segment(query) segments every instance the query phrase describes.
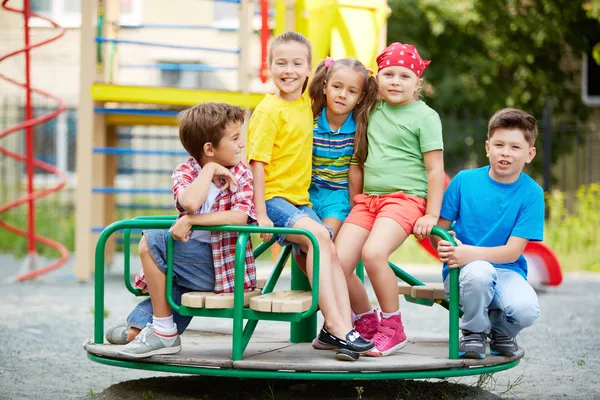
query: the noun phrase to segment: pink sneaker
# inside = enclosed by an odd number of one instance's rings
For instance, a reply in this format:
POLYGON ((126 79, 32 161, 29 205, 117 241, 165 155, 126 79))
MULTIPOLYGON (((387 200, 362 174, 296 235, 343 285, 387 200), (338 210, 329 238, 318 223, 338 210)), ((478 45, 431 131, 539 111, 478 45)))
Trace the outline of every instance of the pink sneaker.
POLYGON ((372 340, 376 333, 378 332, 380 323, 378 318, 377 311, 364 315, 355 321, 355 330, 364 338, 368 340, 372 340))
POLYGON ((366 353, 365 355, 375 357, 386 356, 406 346, 407 342, 407 339, 401 319, 401 315, 396 315, 389 318, 382 317, 380 321, 379 330, 372 339, 375 343, 376 347, 371 351, 366 353))

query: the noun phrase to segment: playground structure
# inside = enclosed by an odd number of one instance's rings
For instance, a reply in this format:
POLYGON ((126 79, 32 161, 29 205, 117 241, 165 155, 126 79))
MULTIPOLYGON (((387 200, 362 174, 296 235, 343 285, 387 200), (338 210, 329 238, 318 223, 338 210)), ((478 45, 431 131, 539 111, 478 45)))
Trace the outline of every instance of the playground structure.
POLYGON ((27 237, 28 249, 23 271, 13 279, 17 281, 24 281, 60 268, 68 259, 69 253, 65 246, 49 238, 36 234, 35 223, 35 200, 39 199, 62 189, 68 177, 54 166, 34 158, 34 140, 33 127, 51 120, 67 109, 61 99, 47 92, 32 87, 31 78, 31 62, 30 51, 59 39, 65 34, 65 30, 53 21, 31 12, 29 1, 23 1, 25 7, 21 10, 8 6, 9 0, 3 0, 2 8, 10 12, 23 14, 24 47, 15 51, 0 56, 0 63, 22 53, 25 58, 25 72, 24 83, 0 73, 0 78, 25 89, 25 121, 17 125, 0 132, 0 139, 25 129, 26 141, 26 152, 25 156, 0 146, 0 153, 25 164, 27 168, 27 195, 0 206, 0 215, 12 208, 27 204, 27 231, 0 220, 0 227, 5 229, 17 235, 27 237), (58 33, 45 40, 35 43, 30 42, 29 18, 33 16, 46 21, 53 27, 58 29, 58 33), (60 253, 59 259, 42 268, 36 268, 36 242, 53 248, 60 253), (56 110, 44 115, 34 118, 33 114, 32 95, 37 94, 54 100, 57 104, 56 110), (36 192, 34 188, 34 181, 35 167, 59 176, 59 182, 52 187, 36 192))
MULTIPOLYGON (((385 22, 389 13, 386 0, 322 0, 274 1, 260 0, 256 11, 253 0, 215 0, 237 4, 239 21, 237 49, 180 45, 119 39, 120 29, 134 29, 166 30, 175 28, 205 31, 213 26, 183 26, 171 24, 151 23, 135 27, 119 25, 119 0, 100 0, 82 3, 80 99, 78 123, 78 134, 77 147, 77 162, 75 272, 76 280, 85 281, 92 275, 93 251, 99 232, 116 218, 115 195, 165 193, 165 188, 141 188, 131 189, 115 187, 117 171, 116 155, 124 153, 160 157, 162 152, 117 148, 117 126, 176 125, 177 107, 186 107, 205 101, 224 102, 251 109, 259 103, 265 93, 251 92, 251 77, 259 77, 265 83, 268 39, 272 35, 277 35, 289 30, 294 30, 306 36, 313 45, 313 59, 318 60, 330 55, 336 58, 354 57, 375 68, 375 58, 379 49, 384 47, 386 38, 385 22), (237 85, 235 91, 227 91, 162 87, 124 86, 115 81, 119 70, 119 47, 133 45, 170 47, 203 52, 225 52, 237 55, 237 85), (257 10, 261 16, 261 26, 258 30, 260 50, 252 54, 253 16, 257 10), (260 54, 260 70, 251 70, 251 65, 260 54), (275 17, 269 17, 272 10, 275 17)), ((111 262, 115 240, 109 242, 107 261, 111 262)), ((214 0, 197 0, 208 4, 214 0)), ((185 152, 176 153, 185 158, 185 152)), ((162 155, 175 153, 164 151, 162 155)))

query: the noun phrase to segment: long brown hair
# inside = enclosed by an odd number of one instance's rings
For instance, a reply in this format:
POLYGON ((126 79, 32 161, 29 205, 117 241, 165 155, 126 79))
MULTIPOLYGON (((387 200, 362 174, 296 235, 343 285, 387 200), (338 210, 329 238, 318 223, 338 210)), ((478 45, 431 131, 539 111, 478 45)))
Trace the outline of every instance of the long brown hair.
POLYGON ((363 166, 367 156, 367 131, 368 119, 371 111, 378 98, 378 86, 375 78, 363 64, 358 60, 347 58, 343 58, 334 61, 332 65, 328 68, 325 64, 325 60, 319 63, 309 86, 309 94, 312 100, 312 108, 313 114, 316 118, 327 104, 327 99, 323 93, 326 83, 329 81, 335 70, 343 66, 363 75, 364 83, 360 100, 355 107, 353 111, 356 123, 355 144, 355 154, 361 167, 363 166))

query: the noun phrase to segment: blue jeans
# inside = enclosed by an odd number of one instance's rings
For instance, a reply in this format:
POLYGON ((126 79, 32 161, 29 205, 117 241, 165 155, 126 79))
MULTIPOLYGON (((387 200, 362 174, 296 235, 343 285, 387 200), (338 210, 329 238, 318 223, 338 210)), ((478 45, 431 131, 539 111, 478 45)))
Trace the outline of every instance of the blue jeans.
MULTIPOLYGON (((310 206, 306 205, 301 205, 297 206, 292 204, 287 200, 280 197, 275 197, 266 201, 266 207, 267 215, 273 223, 275 227, 291 228, 300 218, 308 217, 319 223, 327 228, 332 239, 333 237, 333 231, 323 223, 310 206)), ((285 240, 287 235, 275 235, 278 245, 279 244, 283 247, 292 244, 296 254, 301 254, 300 245, 285 240)))
MULTIPOLYGON (((460 268, 459 281, 459 296, 461 308, 464 314, 459 325, 461 330, 466 330, 477 333, 491 330, 515 338, 521 330, 532 325, 539 317, 540 312, 536 293, 529 283, 518 273, 507 269, 496 268, 487 261, 474 261, 460 268)), ((449 277, 443 282, 447 295, 449 286, 449 277)))
MULTIPOLYGON (((174 275, 172 295, 176 304, 180 305, 182 295, 188 292, 197 291, 213 291, 215 284, 215 278, 211 245, 191 239, 187 242, 174 241, 173 254, 173 271, 174 275)), ((167 265, 166 254, 169 232, 165 230, 148 230, 143 232, 151 257, 158 268, 166 274, 167 265)), ((153 322, 153 309, 150 297, 146 298, 136 306, 127 319, 128 325, 142 330, 147 324, 153 322)), ((185 330, 191 321, 192 317, 180 315, 173 310, 174 321, 180 334, 185 330)))

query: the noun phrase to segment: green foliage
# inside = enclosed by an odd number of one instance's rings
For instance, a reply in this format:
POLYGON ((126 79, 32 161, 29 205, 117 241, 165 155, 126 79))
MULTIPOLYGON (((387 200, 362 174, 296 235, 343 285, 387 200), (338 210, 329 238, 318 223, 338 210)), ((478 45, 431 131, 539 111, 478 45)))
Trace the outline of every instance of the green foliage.
MULTIPOLYGON (((498 109, 509 106, 525 109, 541 121, 546 100, 550 101, 554 125, 567 124, 580 131, 591 111, 581 103, 579 79, 582 53, 594 44, 589 42, 600 30, 599 20, 588 17, 580 1, 567 0, 389 0, 392 14, 388 22, 388 42, 399 41, 415 44, 424 58, 433 60, 424 75, 426 81, 423 92, 427 102, 443 116, 445 143, 450 146, 445 150, 447 163, 451 165, 462 161, 460 151, 466 136, 460 129, 449 126, 446 121, 452 114, 464 118, 476 116, 486 120, 498 109), (453 141, 457 149, 451 149, 453 141)), ((536 175, 541 172, 541 156, 534 160, 532 172, 536 175)), ((477 154, 483 154, 483 142, 480 137, 475 142, 477 154)), ((543 148, 544 134, 536 144, 539 149, 543 148)), ((565 144, 554 141, 553 146, 557 149, 565 144)), ((479 128, 485 136, 486 125, 479 128)))
POLYGON ((546 222, 545 240, 557 255, 564 270, 584 270, 600 272, 600 260, 598 256, 600 252, 600 202, 600 184, 594 184, 587 186, 582 186, 576 193, 574 199, 569 199, 567 195, 557 190, 545 196, 549 213, 549 217, 546 222), (569 212, 567 205, 572 202, 573 211, 569 212))

